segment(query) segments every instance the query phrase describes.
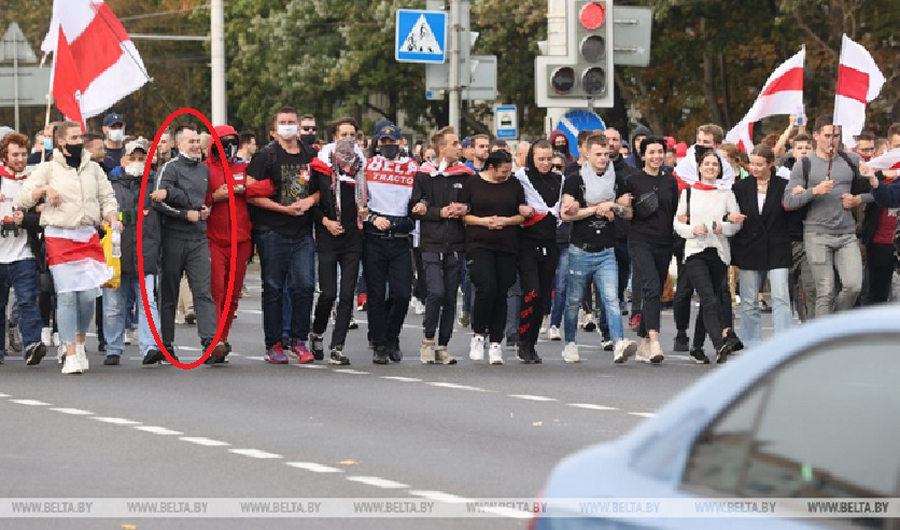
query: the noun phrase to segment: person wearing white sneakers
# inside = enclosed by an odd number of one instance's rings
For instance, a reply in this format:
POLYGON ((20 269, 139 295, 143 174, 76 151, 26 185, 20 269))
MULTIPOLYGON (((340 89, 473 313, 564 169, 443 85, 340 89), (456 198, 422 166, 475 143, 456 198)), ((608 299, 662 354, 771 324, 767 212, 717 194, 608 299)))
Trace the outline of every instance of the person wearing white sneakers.
POLYGON ((572 222, 572 228, 567 271, 567 302, 565 316, 565 345, 562 355, 566 363, 580 362, 576 340, 578 313, 592 277, 602 309, 606 315, 611 338, 614 342, 614 363, 621 363, 636 352, 636 343, 624 338, 624 329, 618 297, 618 272, 615 251, 615 219, 629 220, 632 214, 631 207, 619 205, 615 202, 625 187, 623 178, 617 175, 613 166, 609 161, 609 145, 605 134, 595 134, 585 141, 586 160, 579 173, 571 174, 564 183, 561 215, 564 221, 572 222))
POLYGON ((88 326, 94 315, 94 303, 100 292, 99 287, 111 278, 112 273, 106 264, 96 227, 106 218, 114 230, 122 232, 122 224, 117 218, 117 203, 114 191, 102 169, 83 148, 81 124, 73 122, 64 122, 58 126, 54 140, 56 145, 52 160, 39 165, 25 182, 16 200, 16 205, 21 208, 31 208, 44 197, 46 201, 39 223, 44 226, 48 260, 57 294, 57 315, 60 337, 67 351, 62 374, 81 374, 89 368, 84 345, 88 326))
POLYGON ((507 307, 507 292, 515 281, 519 246, 518 231, 525 218, 533 216, 533 210, 527 206, 524 189, 516 178, 510 178, 512 171, 512 158, 504 151, 498 151, 489 155, 481 172, 465 181, 460 198, 461 203, 467 205, 467 215, 463 218, 466 225, 466 249, 467 265, 475 291, 472 319, 472 326, 475 334, 471 342, 470 359, 477 361, 484 360, 484 335, 488 334, 490 343, 489 360, 492 365, 503 365, 501 342, 504 335, 507 307))

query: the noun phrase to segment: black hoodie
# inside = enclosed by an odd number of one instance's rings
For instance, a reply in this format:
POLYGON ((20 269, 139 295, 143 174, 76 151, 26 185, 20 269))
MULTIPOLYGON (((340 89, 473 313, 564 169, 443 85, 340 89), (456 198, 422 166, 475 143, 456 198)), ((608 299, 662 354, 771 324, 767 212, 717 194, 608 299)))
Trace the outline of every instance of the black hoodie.
POLYGON ((478 178, 474 171, 459 163, 439 173, 432 163, 426 163, 420 167, 415 177, 414 185, 409 204, 410 217, 420 222, 420 249, 424 252, 448 253, 465 251, 465 227, 461 219, 445 219, 440 216, 440 210, 451 203, 460 201, 463 184, 468 178, 478 178), (420 202, 425 203, 427 208, 426 213, 420 216, 412 214, 412 208, 420 202))
MULTIPOLYGON (((544 201, 547 206, 551 208, 561 200, 561 196, 563 181, 562 175, 551 171, 545 174, 539 172, 534 161, 534 145, 528 151, 526 166, 523 170, 528 180, 544 201)), ((542 219, 532 224, 531 220, 527 220, 522 230, 522 237, 536 243, 549 244, 557 241, 557 233, 558 219, 551 211, 542 219)))

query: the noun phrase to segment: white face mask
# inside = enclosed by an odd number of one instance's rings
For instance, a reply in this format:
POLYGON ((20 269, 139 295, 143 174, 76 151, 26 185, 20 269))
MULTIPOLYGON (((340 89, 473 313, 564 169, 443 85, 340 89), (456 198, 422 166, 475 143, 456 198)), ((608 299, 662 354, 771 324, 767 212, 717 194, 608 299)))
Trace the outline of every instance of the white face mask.
POLYGON ((118 143, 123 141, 125 134, 124 129, 110 129, 108 135, 109 141, 118 143))
POLYGON ((277 132, 280 137, 288 139, 297 137, 299 128, 298 125, 285 125, 279 124, 277 127, 277 132))
POLYGON ((144 168, 145 164, 141 162, 132 162, 125 166, 124 170, 127 175, 134 177, 138 177, 143 175, 144 168))

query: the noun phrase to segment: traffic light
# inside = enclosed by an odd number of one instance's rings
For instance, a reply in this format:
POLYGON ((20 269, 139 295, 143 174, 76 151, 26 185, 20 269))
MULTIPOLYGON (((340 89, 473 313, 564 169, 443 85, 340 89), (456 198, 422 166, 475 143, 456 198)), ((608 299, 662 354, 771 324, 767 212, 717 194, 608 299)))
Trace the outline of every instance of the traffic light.
POLYGON ((567 20, 567 43, 568 55, 564 57, 542 56, 537 58, 535 75, 537 103, 539 107, 559 107, 582 108, 592 107, 605 108, 612 107, 614 98, 613 5, 612 0, 573 0, 568 3, 567 20))

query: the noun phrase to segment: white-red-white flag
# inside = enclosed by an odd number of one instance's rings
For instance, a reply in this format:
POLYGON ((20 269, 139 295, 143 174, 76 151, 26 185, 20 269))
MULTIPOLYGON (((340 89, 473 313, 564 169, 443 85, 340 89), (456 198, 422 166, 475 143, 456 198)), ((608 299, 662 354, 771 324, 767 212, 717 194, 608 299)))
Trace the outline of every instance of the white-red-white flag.
POLYGON ((788 115, 796 112, 803 106, 803 80, 805 56, 805 46, 799 52, 779 66, 769 77, 756 101, 742 120, 726 136, 726 140, 737 145, 741 150, 748 152, 753 149, 752 137, 754 123, 764 118, 776 115, 788 115))
POLYGON ((44 231, 48 265, 54 281, 54 285, 57 293, 83 291, 100 287, 112 278, 114 273, 112 268, 106 265, 104 252, 97 231, 91 227, 70 229, 48 226, 44 231))
POLYGON ((869 167, 874 171, 895 170, 900 170, 900 148, 895 148, 878 157, 873 159, 868 162, 869 167))
POLYGON ((141 57, 121 23, 106 3, 101 0, 54 0, 53 13, 49 30, 41 48, 44 53, 54 52, 55 70, 53 82, 53 95, 58 109, 69 118, 83 123, 86 119, 100 114, 145 84, 148 80, 141 57))
POLYGON ((845 35, 843 36, 835 97, 834 124, 842 126, 842 140, 845 146, 853 148, 856 144, 854 137, 862 132, 866 117, 866 105, 877 97, 886 80, 870 53, 862 46, 852 40, 845 35))

